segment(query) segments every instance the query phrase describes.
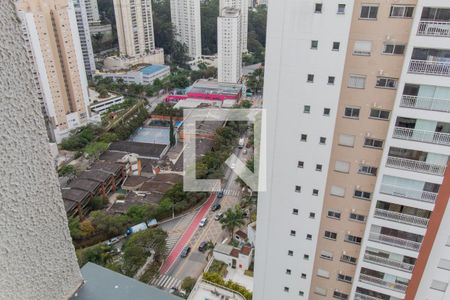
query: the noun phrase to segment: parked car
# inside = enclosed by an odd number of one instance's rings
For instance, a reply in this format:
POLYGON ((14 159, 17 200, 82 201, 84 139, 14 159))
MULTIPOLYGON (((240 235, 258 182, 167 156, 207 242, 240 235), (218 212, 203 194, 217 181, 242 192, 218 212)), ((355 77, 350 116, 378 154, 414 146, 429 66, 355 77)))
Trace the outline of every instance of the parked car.
POLYGON ((215 215, 215 220, 219 221, 220 220, 222 219, 224 214, 222 213, 224 212, 220 212, 215 215))
POLYGON ((203 241, 202 241, 199 246, 198 249, 200 252, 204 252, 205 251, 207 246, 207 242, 203 241))
POLYGON ((207 219, 208 220, 206 217, 202 219, 201 220, 199 224, 200 227, 204 227, 207 223, 207 219))
POLYGON ((222 198, 224 194, 223 191, 219 191, 217 195, 217 198, 222 198))
POLYGON ((189 254, 191 250, 191 247, 189 246, 185 246, 182 251, 180 257, 183 258, 187 257, 189 254))
POLYGON ((213 204, 213 205, 211 209, 212 211, 216 211, 220 209, 221 207, 221 205, 217 203, 213 204))
POLYGON ((112 239, 108 240, 106 244, 108 245, 106 246, 111 246, 115 244, 121 240, 117 237, 113 237, 115 238, 110 238, 112 239))

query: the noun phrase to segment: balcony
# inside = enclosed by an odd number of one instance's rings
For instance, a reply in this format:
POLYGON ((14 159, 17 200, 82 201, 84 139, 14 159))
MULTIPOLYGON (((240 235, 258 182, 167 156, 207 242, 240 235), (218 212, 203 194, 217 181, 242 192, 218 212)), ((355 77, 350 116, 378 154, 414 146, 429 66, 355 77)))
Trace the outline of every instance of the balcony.
POLYGON ((388 288, 392 290, 397 291, 404 293, 406 292, 407 286, 407 285, 399 283, 393 282, 389 282, 382 279, 364 274, 360 274, 360 281, 363 282, 376 285, 379 286, 388 288))
POLYGON ((412 215, 405 214, 393 211, 376 208, 375 211, 375 217, 387 220, 389 220, 397 222, 421 227, 426 228, 428 224, 429 220, 429 219, 412 215))
POLYGON ((422 130, 410 128, 395 126, 393 136, 395 138, 415 141, 431 143, 441 145, 446 145, 446 146, 450 145, 450 134, 448 133, 439 132, 422 130))
POLYGON ((411 199, 431 203, 435 203, 438 194, 437 193, 420 190, 410 189, 392 185, 385 184, 381 184, 380 191, 380 193, 386 194, 399 197, 411 199))
POLYGON ((445 21, 432 20, 428 21, 420 21, 418 28, 417 35, 422 36, 431 36, 446 37, 450 37, 450 21, 445 21))
POLYGON ((382 243, 385 244, 402 248, 410 250, 417 251, 420 249, 421 243, 393 236, 382 234, 371 232, 369 235, 369 240, 382 243))
POLYGON ((410 95, 403 95, 401 99, 400 105, 401 107, 412 108, 427 110, 433 111, 450 112, 450 100, 446 99, 439 99, 431 97, 427 97, 410 95))
POLYGON ((445 76, 450 76, 450 62, 439 61, 423 60, 411 59, 408 71, 411 73, 420 74, 434 75, 445 76))
POLYGON ((380 298, 374 297, 367 295, 357 292, 355 294, 355 298, 353 299, 358 300, 383 300, 380 298))
POLYGON ((431 164, 424 161, 415 160, 403 158, 398 157, 388 156, 386 166, 393 168, 429 174, 441 176, 445 175, 444 174, 446 169, 446 165, 441 165, 431 164))
POLYGON ((365 253, 364 256, 364 260, 368 262, 374 263, 380 265, 389 267, 397 269, 408 272, 412 272, 414 265, 394 260, 387 258, 365 253))

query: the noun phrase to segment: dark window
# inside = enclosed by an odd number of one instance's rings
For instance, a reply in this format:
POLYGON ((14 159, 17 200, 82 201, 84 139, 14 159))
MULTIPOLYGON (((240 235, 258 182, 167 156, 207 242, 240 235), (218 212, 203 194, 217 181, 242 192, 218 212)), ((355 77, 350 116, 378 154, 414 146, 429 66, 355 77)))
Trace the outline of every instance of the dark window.
POLYGON ((399 79, 384 77, 379 77, 377 78, 376 87, 384 88, 388 88, 392 89, 397 88, 398 80, 399 79))
POLYGON ((287 292, 289 292, 289 288, 288 287, 284 287, 284 291, 287 292))
POLYGON ((401 18, 412 18, 414 10, 414 7, 410 6, 392 5, 390 11, 390 17, 401 18))
POLYGON ((324 116, 329 116, 330 114, 330 108, 324 108, 323 113, 324 116))
POLYGON ((318 172, 322 171, 322 165, 320 164, 316 164, 316 171, 320 171, 318 172))
POLYGON ((383 54, 391 54, 400 55, 404 54, 405 49, 405 45, 386 44, 385 44, 383 50, 383 54))
POLYGON ((329 231, 325 231, 324 236, 324 237, 328 239, 335 240, 337 239, 337 233, 329 231))
POLYGON ((335 77, 333 76, 329 76, 328 79, 328 84, 334 84, 335 82, 335 77))
POLYGON ((292 250, 288 250, 288 254, 289 256, 293 256, 293 251, 292 250))
POLYGON ((311 107, 309 105, 305 105, 304 108, 304 113, 310 113, 311 107))
POLYGON ((364 215, 362 215, 354 213, 350 213, 349 218, 349 219, 354 220, 360 222, 365 222, 366 218, 364 215))
POLYGON ((307 234, 306 237, 307 240, 311 240, 312 239, 312 235, 311 234, 307 234))
POLYGON ((310 211, 309 218, 314 219, 315 217, 315 213, 311 212, 310 211))
POLYGON ((334 51, 338 51, 340 47, 340 42, 333 42, 332 50, 334 51))
POLYGON ((307 135, 305 134, 301 134, 301 141, 302 141, 306 142, 307 140, 307 135))
POLYGON ((383 146, 383 140, 376 139, 370 138, 365 138, 364 145, 365 147, 369 147, 381 149, 383 146))
POLYGON ((303 291, 299 291, 299 296, 304 296, 304 292, 303 291))
POLYGON ((321 13, 322 11, 322 3, 315 3, 315 13, 321 13))
POLYGON ((367 200, 370 200, 371 198, 371 193, 369 192, 367 192, 359 190, 355 190, 354 192, 354 196, 355 198, 359 198, 367 200))
POLYGON ((376 19, 377 17, 378 10, 378 6, 372 5, 363 5, 361 8, 360 18, 363 19, 376 19))
POLYGON ((310 83, 314 82, 314 75, 312 74, 308 74, 307 77, 307 82, 312 82, 310 83))
POLYGON ((346 107, 344 112, 344 116, 346 117, 353 118, 359 118, 360 110, 360 108, 352 107, 346 107))
POLYGON ((295 230, 291 230, 290 233, 291 236, 296 236, 296 231, 295 230))
POLYGON ((377 109, 371 109, 370 113, 370 117, 373 118, 387 120, 389 120, 390 115, 390 111, 377 109))
POLYGON ((346 5, 344 4, 338 4, 338 8, 337 13, 339 14, 343 14, 345 13, 345 9, 346 5))
POLYGON ((346 300, 348 299, 348 295, 338 291, 334 291, 333 293, 333 297, 337 299, 346 300))
POLYGON ((336 211, 329 210, 327 214, 328 217, 335 219, 340 219, 341 217, 341 213, 336 211))
POLYGON ((317 189, 313 189, 312 195, 317 196, 319 192, 319 190, 317 189))
POLYGON ((318 41, 316 40, 312 40, 311 43, 311 49, 317 49, 318 47, 318 41))
POLYGON ((303 168, 304 166, 304 162, 302 161, 298 161, 298 163, 297 167, 299 168, 303 168))
POLYGON ((320 137, 319 142, 321 144, 325 144, 326 142, 326 138, 324 137, 320 137))
POLYGON ((295 192, 296 192, 300 193, 301 191, 301 186, 296 185, 295 188, 295 192))
POLYGON ((292 214, 297 215, 298 215, 298 209, 293 209, 292 212, 292 214))
POLYGON ((287 275, 291 275, 291 270, 290 269, 286 269, 286 273, 287 275))
POLYGON ((306 279, 306 274, 304 273, 302 273, 301 276, 302 279, 306 279))
POLYGON ((367 175, 376 176, 377 172, 377 167, 374 167, 366 165, 361 165, 358 170, 358 173, 361 174, 367 175))

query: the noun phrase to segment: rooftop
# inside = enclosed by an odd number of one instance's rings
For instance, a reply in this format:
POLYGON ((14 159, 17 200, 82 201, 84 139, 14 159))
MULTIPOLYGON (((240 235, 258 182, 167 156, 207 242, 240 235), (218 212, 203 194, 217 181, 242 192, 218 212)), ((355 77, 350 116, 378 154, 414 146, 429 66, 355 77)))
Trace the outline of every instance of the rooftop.
POLYGON ((77 178, 73 180, 69 185, 70 188, 78 189, 94 193, 100 185, 100 183, 96 181, 88 180, 90 179, 81 179, 77 178))
POLYGON ((137 129, 135 133, 131 138, 131 141, 141 143, 146 143, 166 145, 170 144, 170 127, 142 127, 137 129))
POLYGON ((101 170, 105 172, 110 173, 117 175, 124 167, 123 164, 111 162, 103 161, 105 162, 100 161, 96 161, 90 168, 92 170, 101 170))
POLYGON ((128 299, 139 300, 181 300, 181 298, 175 296, 151 286, 140 282, 136 280, 89 262, 81 268, 81 273, 85 281, 83 285, 70 300, 95 300, 99 299, 118 300, 128 299))
POLYGON ((68 200, 79 203, 80 202, 90 195, 90 193, 89 192, 77 189, 69 189, 66 188, 62 189, 62 195, 63 199, 68 200))
POLYGON ((242 88, 242 84, 224 83, 220 83, 216 80, 200 79, 194 83, 192 87, 189 91, 188 94, 198 93, 207 94, 235 95, 237 95, 241 92, 242 88))
POLYGON ((145 75, 149 75, 157 72, 168 67, 169 66, 157 64, 152 64, 154 65, 149 65, 139 70, 145 75))
POLYGON ((125 141, 121 141, 117 142, 113 142, 108 149, 112 151, 117 151, 129 153, 134 153, 141 157, 146 158, 151 158, 158 159, 162 157, 166 148, 168 147, 167 145, 144 143, 125 141))
POLYGON ((78 177, 79 178, 84 179, 88 179, 99 182, 104 183, 108 181, 112 176, 112 175, 108 173, 101 170, 93 169, 94 170, 90 170, 82 172, 78 177))
POLYGON ((230 7, 226 7, 222 9, 220 17, 238 17, 240 13, 240 10, 235 8, 230 7))

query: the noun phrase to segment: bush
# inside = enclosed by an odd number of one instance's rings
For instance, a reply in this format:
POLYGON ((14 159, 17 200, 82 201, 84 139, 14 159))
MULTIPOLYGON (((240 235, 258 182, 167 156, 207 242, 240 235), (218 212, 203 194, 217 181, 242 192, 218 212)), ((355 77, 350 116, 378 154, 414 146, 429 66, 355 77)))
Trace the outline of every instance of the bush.
POLYGON ((87 145, 84 150, 87 155, 98 158, 99 155, 108 149, 108 143, 102 142, 95 142, 87 145))
POLYGON ((225 281, 221 275, 217 273, 207 272, 203 274, 203 279, 222 286, 226 287, 235 291, 241 294, 245 297, 246 300, 251 300, 252 298, 252 293, 249 291, 244 287, 230 280, 229 281, 225 281))
POLYGON ((227 273, 227 264, 223 262, 215 260, 214 260, 208 270, 208 272, 213 273, 217 273, 221 275, 223 277, 225 277, 227 273))
POLYGON ((99 265, 104 266, 110 261, 112 257, 110 253, 111 247, 103 244, 99 244, 91 247, 89 247, 76 251, 78 262, 80 267, 81 267, 88 262, 91 262, 99 265))
POLYGON ((196 279, 188 276, 184 278, 181 285, 181 289, 185 291, 187 294, 191 294, 190 293, 194 287, 196 283, 196 279))
POLYGON ((77 169, 72 165, 64 165, 58 169, 58 175, 64 177, 62 176, 75 175, 77 174, 77 169))
POLYGON ((107 197, 101 196, 96 196, 89 202, 89 206, 91 210, 99 210, 105 208, 108 204, 109 202, 107 197))

